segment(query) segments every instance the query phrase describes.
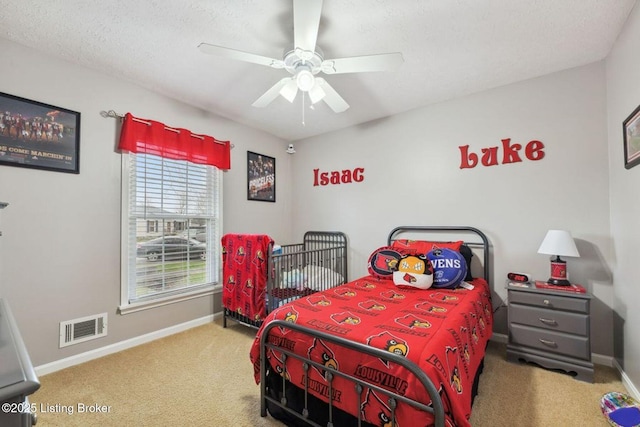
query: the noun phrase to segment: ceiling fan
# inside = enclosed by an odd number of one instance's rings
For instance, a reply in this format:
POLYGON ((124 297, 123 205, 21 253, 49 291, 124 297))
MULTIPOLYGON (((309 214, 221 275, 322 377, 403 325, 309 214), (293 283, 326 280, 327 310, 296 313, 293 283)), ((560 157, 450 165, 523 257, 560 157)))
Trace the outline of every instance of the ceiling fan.
POLYGON ((278 69, 283 68, 292 75, 281 79, 252 104, 255 107, 265 107, 280 95, 290 102, 294 100, 299 90, 308 95, 312 105, 322 100, 336 113, 342 112, 350 107, 325 79, 317 76, 321 72, 325 74, 336 74, 392 70, 404 62, 400 52, 333 59, 324 59, 322 51, 316 45, 322 6, 322 0, 293 0, 294 30, 294 47, 285 53, 283 59, 275 59, 260 55, 205 43, 200 43, 198 48, 205 53, 230 58, 236 60, 263 65, 278 69))

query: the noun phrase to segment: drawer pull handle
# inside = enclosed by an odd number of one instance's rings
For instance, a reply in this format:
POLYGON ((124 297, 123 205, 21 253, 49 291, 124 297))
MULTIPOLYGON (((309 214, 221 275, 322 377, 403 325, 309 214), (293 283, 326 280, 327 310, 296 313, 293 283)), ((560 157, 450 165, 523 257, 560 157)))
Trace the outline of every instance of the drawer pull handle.
POLYGON ((550 325, 557 325, 557 322, 555 320, 551 319, 539 318, 539 321, 545 324, 550 325))
POLYGON ((548 299, 544 299, 543 302, 545 305, 549 305, 551 304, 549 300, 548 299))
POLYGON ((539 340, 541 343, 551 347, 557 347, 557 346, 556 342, 548 340, 547 340, 540 338, 539 340))

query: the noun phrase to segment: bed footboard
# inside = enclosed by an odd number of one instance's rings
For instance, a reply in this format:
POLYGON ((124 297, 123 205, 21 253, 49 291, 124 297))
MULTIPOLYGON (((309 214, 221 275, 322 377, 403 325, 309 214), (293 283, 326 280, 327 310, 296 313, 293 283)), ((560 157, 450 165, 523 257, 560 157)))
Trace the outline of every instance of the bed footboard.
MULTIPOLYGON (((312 397, 309 393, 310 388, 309 376, 305 375, 305 384, 301 385, 304 395, 304 408, 299 413, 288 406, 286 397, 279 400, 270 396, 267 389, 268 350, 279 352, 282 356, 283 372, 280 372, 282 389, 277 391, 279 395, 286 396, 287 378, 287 361, 292 358, 301 362, 305 371, 313 367, 325 372, 328 383, 328 395, 333 396, 332 386, 334 378, 339 377, 352 383, 360 399, 349 412, 355 415, 360 426, 363 422, 360 407, 364 402, 363 392, 370 389, 386 397, 388 406, 391 410, 391 425, 396 426, 396 409, 399 403, 410 405, 419 410, 431 413, 434 418, 434 427, 444 427, 445 418, 443 404, 437 389, 427 375, 416 364, 401 356, 373 347, 281 320, 276 320, 268 323, 263 329, 260 339, 260 390, 261 416, 266 417, 268 403, 276 406, 288 414, 309 425, 321 427, 309 417, 308 399, 312 397), (402 366, 420 383, 430 398, 432 403, 428 405, 383 388, 373 383, 316 362, 305 355, 297 354, 284 347, 269 341, 269 331, 275 327, 285 330, 291 330, 331 343, 402 366)), ((327 427, 334 426, 334 413, 336 409, 332 403, 333 399, 328 399, 327 427)))

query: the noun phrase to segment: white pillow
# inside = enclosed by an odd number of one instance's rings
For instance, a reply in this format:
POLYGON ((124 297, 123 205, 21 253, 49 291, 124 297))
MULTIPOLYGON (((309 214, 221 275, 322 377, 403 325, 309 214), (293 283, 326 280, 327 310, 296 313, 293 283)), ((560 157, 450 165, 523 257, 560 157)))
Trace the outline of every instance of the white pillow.
POLYGON ((340 274, 328 268, 315 265, 307 265, 301 270, 306 281, 306 286, 312 290, 319 291, 333 287, 343 283, 344 277, 340 274))

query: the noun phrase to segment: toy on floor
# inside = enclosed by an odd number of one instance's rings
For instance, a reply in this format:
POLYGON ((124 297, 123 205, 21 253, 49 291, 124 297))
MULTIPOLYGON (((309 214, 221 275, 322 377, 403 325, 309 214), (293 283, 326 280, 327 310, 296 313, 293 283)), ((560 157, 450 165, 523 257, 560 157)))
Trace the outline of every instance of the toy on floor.
POLYGON ((625 394, 617 392, 609 392, 603 396, 600 403, 602 412, 605 417, 611 426, 618 427, 631 427, 640 426, 640 403, 631 397, 625 394))

